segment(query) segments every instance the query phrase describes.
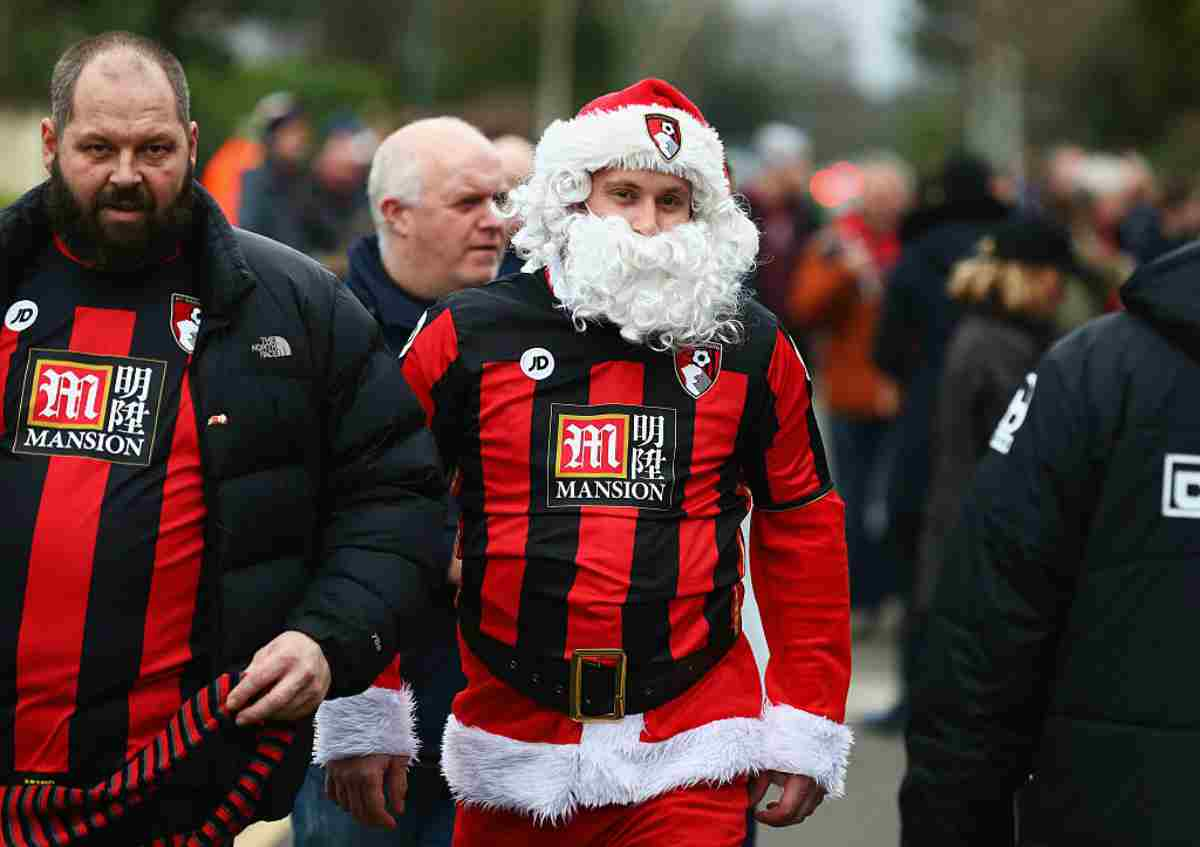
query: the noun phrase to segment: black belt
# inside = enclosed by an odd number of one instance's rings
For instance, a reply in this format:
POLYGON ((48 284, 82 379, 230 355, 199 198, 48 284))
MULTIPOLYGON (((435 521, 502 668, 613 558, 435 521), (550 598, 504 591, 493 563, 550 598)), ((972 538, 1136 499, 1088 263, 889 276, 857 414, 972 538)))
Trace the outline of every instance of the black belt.
POLYGON ((462 630, 468 645, 493 674, 538 703, 566 714, 574 720, 584 722, 621 719, 626 714, 644 713, 676 698, 701 679, 728 651, 736 641, 737 633, 729 629, 700 650, 678 660, 631 664, 623 650, 602 648, 575 650, 570 660, 540 656, 520 651, 464 625, 462 630))

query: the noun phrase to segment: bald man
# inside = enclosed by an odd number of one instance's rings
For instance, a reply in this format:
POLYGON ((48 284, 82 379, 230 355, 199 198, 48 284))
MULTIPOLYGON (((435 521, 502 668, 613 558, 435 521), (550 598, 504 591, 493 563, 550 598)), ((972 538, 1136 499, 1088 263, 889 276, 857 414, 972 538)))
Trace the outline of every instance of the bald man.
MULTIPOLYGON (((418 628, 423 643, 405 655, 363 695, 330 701, 323 706, 322 719, 349 731, 326 734, 317 746, 317 759, 298 798, 293 817, 296 847, 323 845, 450 845, 454 822, 454 804, 440 771, 441 734, 454 696, 464 685, 457 649, 452 588, 447 589, 418 628), (334 741, 339 736, 352 738, 351 745, 334 741), (384 749, 388 755, 362 755, 384 749)), ((439 298, 466 287, 482 285, 495 277, 505 243, 501 222, 495 215, 492 199, 507 186, 500 154, 489 140, 470 124, 453 117, 420 120, 396 131, 377 149, 367 184, 376 234, 362 239, 350 249, 347 284, 379 322, 390 345, 399 353, 428 307, 439 298)), ((459 510, 452 508, 436 559, 449 565, 459 510)))
MULTIPOLYGON (((506 183, 505 192, 510 191, 525 181, 533 170, 534 148, 530 141, 521 136, 513 134, 504 134, 492 140, 501 157, 506 183)), ((501 277, 519 272, 524 262, 510 246, 506 251, 497 275, 501 277)), ((512 217, 507 223, 506 234, 509 238, 519 229, 520 221, 512 217)))

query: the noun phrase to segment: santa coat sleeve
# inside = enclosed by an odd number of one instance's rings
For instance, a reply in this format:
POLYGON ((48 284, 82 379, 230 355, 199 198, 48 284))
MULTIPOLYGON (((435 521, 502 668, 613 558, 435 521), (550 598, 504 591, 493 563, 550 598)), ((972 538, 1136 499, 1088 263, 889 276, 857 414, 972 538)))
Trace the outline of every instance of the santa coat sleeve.
POLYGON ((767 724, 762 763, 765 769, 810 775, 833 796, 842 796, 852 735, 843 722, 851 668, 848 565, 844 528, 844 506, 833 486, 811 402, 812 385, 806 368, 792 340, 781 330, 777 330, 764 396, 756 412, 755 437, 747 460, 748 478, 754 501, 750 535, 751 576, 771 656, 765 673, 766 695, 763 717, 767 724))
POLYGON ((327 700, 317 710, 313 763, 323 766, 332 761, 375 754, 404 755, 411 761, 416 761, 420 748, 415 715, 416 702, 411 688, 400 676, 400 661, 398 655, 370 688, 360 694, 327 700))
MULTIPOLYGON (((412 689, 402 678, 398 655, 370 688, 358 695, 327 700, 317 710, 313 761, 320 766, 335 760, 374 754, 405 755, 416 761, 420 746, 416 723, 416 703, 412 689)), ((444 430, 443 422, 453 418, 450 387, 452 372, 458 358, 457 334, 451 310, 437 305, 423 315, 401 353, 400 366, 405 380, 416 396, 424 413, 426 425, 433 429, 447 467, 452 466, 453 438, 444 430)))

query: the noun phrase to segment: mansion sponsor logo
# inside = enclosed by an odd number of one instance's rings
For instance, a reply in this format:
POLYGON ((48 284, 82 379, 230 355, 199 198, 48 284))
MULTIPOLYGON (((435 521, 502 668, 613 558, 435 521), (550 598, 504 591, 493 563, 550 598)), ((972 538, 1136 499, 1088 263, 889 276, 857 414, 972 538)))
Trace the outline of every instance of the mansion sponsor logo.
POLYGON ((553 508, 591 505, 632 507, 665 510, 673 507, 675 483, 676 410, 668 408, 632 406, 613 404, 584 406, 553 403, 551 407, 551 423, 548 457, 548 506, 553 508))
POLYGON ((31 349, 25 377, 12 451, 32 455, 69 455, 142 466, 149 466, 157 430, 167 363, 158 360, 96 355, 57 350, 31 349))

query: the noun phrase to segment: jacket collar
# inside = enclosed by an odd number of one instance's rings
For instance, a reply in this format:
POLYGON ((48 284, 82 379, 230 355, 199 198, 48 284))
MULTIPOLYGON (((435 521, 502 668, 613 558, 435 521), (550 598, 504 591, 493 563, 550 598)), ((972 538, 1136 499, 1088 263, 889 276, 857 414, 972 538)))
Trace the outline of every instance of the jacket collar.
POLYGON ((424 312, 431 306, 433 302, 414 297, 392 282, 382 262, 378 235, 372 234, 361 238, 353 244, 348 253, 349 265, 346 283, 360 298, 368 309, 381 324, 402 328, 409 332, 415 326, 424 312))
MULTIPOLYGON (((256 285, 256 279, 237 243, 235 232, 209 193, 199 183, 193 182, 193 189, 196 200, 192 235, 190 239, 198 264, 197 285, 206 318, 229 314, 234 305, 256 285)), ((0 281, 0 294, 9 302, 28 262, 51 241, 52 235, 43 203, 48 184, 44 182, 31 190, 10 206, 0 211, 0 270, 5 275, 0 281)))

